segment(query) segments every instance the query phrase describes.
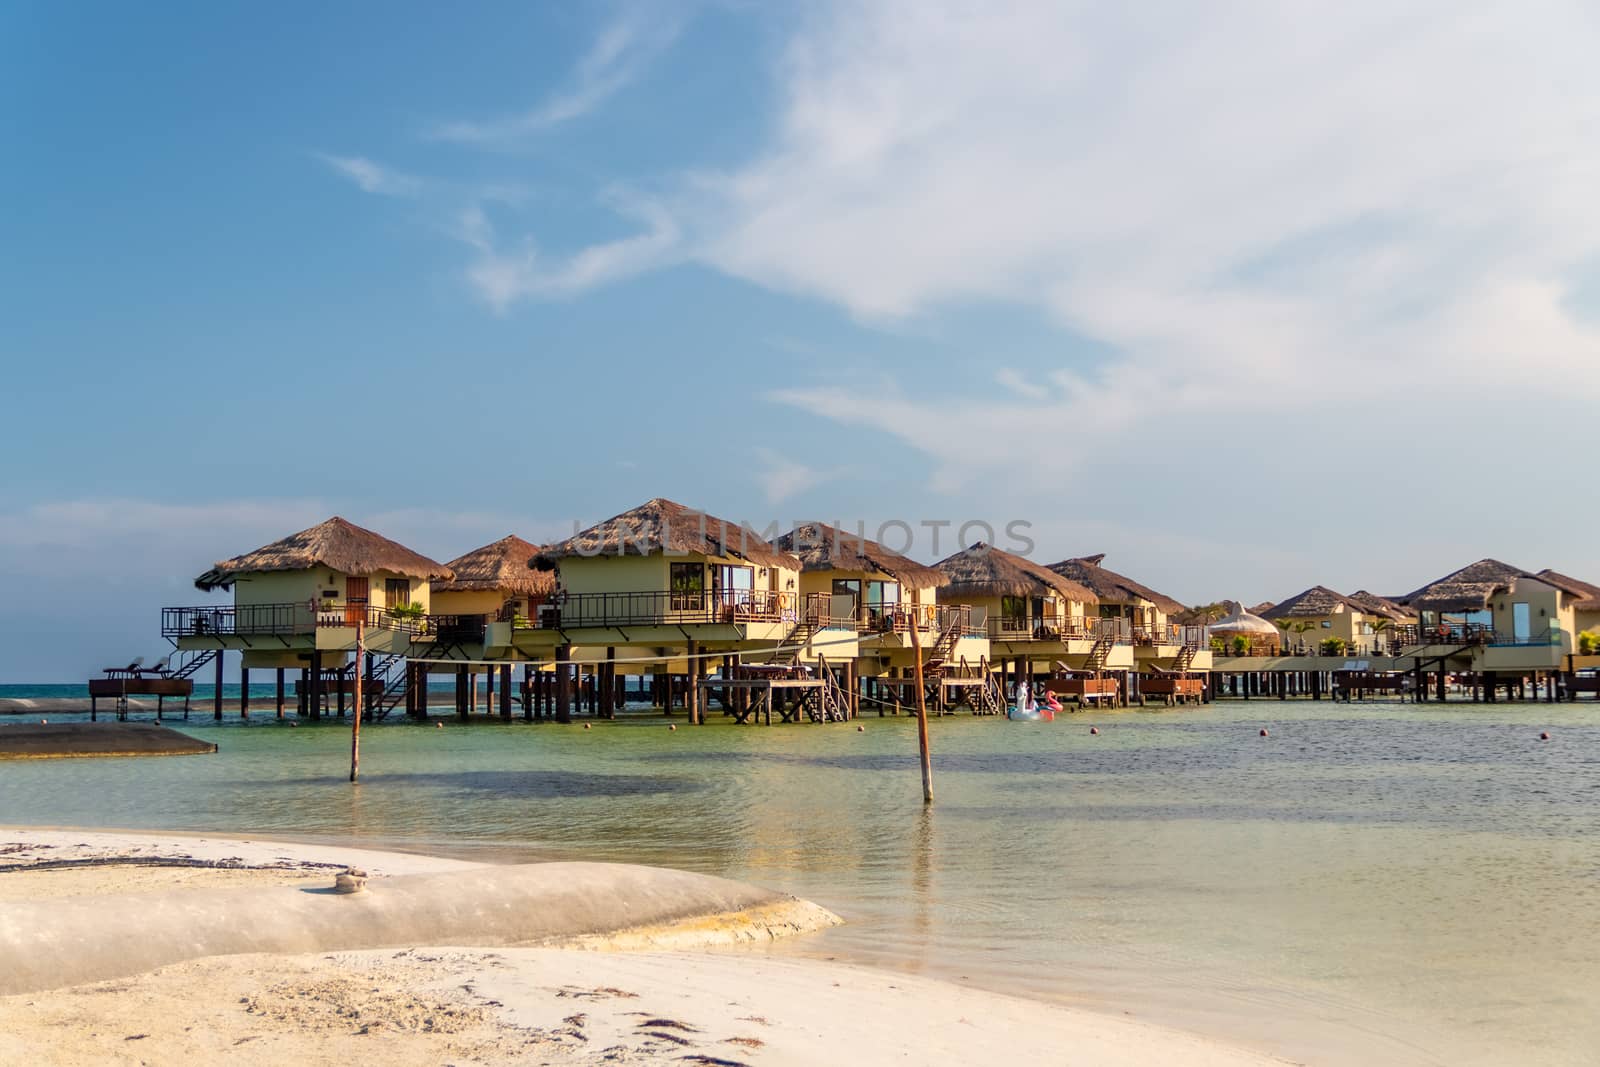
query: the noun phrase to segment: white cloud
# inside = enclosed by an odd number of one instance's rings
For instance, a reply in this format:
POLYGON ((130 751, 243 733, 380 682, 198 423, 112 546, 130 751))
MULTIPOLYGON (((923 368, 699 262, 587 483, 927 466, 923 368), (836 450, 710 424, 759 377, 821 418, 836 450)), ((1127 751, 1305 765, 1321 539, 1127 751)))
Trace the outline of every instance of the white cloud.
POLYGON ((467 280, 480 297, 498 312, 525 298, 553 299, 571 296, 593 287, 621 280, 670 263, 680 256, 681 232, 673 215, 656 202, 627 196, 615 189, 607 197, 619 214, 639 222, 643 228, 629 237, 593 244, 564 257, 542 257, 529 237, 506 248, 489 218, 480 205, 470 205, 462 214, 457 236, 477 253, 466 271, 467 280))
MULTIPOLYGON (((916 375, 917 390, 866 405, 831 387, 786 389, 777 396, 814 413, 887 430, 935 459, 937 484, 949 488, 1015 458, 1014 448, 976 432, 1007 419, 1009 393, 1048 403, 1060 424, 1110 433, 1161 424, 1175 430, 1284 410, 1325 411, 1419 388, 1468 419, 1489 419, 1507 393, 1550 388, 1600 398, 1600 333, 1563 306, 1573 273, 1600 248, 1600 205, 1589 192, 1600 175, 1600 66, 1592 63, 1596 27, 1585 5, 1555 1, 1531 5, 1137 5, 1120 8, 1037 2, 995 8, 890 0, 830 7, 793 42, 783 74, 784 113, 772 146, 744 169, 696 180, 710 224, 695 235, 693 254, 762 285, 830 299, 868 321, 892 322, 963 302, 1001 299, 1038 308, 1112 353, 1091 370, 1069 364, 1031 381, 1001 369, 993 396, 947 395, 936 374, 916 375)), ((1035 458, 1041 478, 1061 477, 1082 466, 1083 451, 1052 450, 1035 458)))
POLYGON ((425 183, 419 178, 401 173, 362 157, 341 156, 319 153, 317 157, 336 172, 354 183, 365 192, 377 195, 396 197, 408 197, 417 195, 424 189, 425 183))
POLYGON ((442 124, 431 132, 436 140, 474 144, 513 141, 583 117, 638 79, 676 40, 683 26, 683 10, 668 12, 665 5, 633 7, 604 28, 577 67, 571 82, 535 107, 520 114, 492 120, 459 121, 442 124))
POLYGON ((837 476, 835 472, 819 469, 788 455, 766 448, 759 448, 756 453, 760 463, 758 478, 768 503, 774 505, 828 482, 837 476))

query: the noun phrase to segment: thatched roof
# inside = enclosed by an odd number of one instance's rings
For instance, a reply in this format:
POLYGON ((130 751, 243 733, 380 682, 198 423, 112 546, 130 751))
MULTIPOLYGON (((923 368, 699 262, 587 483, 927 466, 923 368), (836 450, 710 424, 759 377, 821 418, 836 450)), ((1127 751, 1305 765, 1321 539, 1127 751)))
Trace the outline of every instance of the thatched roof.
POLYGON ((1364 610, 1348 597, 1324 586, 1317 585, 1264 610, 1251 609, 1253 614, 1269 619, 1320 617, 1335 614, 1342 610, 1360 611, 1364 610))
POLYGON ((1492 559, 1484 559, 1469 565, 1399 599, 1400 603, 1416 611, 1460 612, 1485 610, 1493 596, 1512 587, 1518 579, 1525 578, 1546 582, 1579 599, 1585 595, 1581 588, 1569 584, 1564 580, 1541 576, 1492 559))
POLYGON ((954 597, 1041 596, 1053 593, 1069 601, 1093 604, 1098 601, 1091 590, 1023 557, 978 542, 936 564, 935 568, 948 579, 946 595, 954 597))
POLYGON ((1276 606, 1272 601, 1265 601, 1246 609, 1249 613, 1263 617, 1270 617, 1270 613, 1276 606))
POLYGON ((1588 612, 1600 611, 1600 587, 1568 576, 1550 569, 1539 571, 1536 576, 1541 580, 1574 593, 1578 598, 1572 606, 1578 610, 1588 612))
POLYGON ((547 568, 563 558, 630 555, 641 556, 659 553, 741 558, 755 565, 801 570, 801 560, 789 553, 779 550, 746 525, 710 516, 669 500, 658 498, 604 521, 539 552, 533 565, 547 568))
POLYGON ((1066 560, 1050 565, 1050 570, 1088 589, 1103 603, 1129 602, 1139 600, 1150 602, 1165 615, 1172 616, 1185 611, 1185 605, 1170 597, 1102 566, 1104 553, 1066 560))
POLYGON ((903 587, 917 589, 933 588, 945 585, 948 579, 943 572, 890 551, 880 544, 853 533, 819 522, 801 523, 775 542, 778 548, 794 553, 800 560, 805 571, 843 570, 882 573, 894 579, 903 587))
POLYGON ((241 556, 219 562, 195 580, 196 587, 203 591, 230 587, 239 574, 308 570, 322 566, 347 575, 366 575, 381 571, 424 580, 447 579, 454 576, 449 568, 378 534, 336 516, 324 522, 241 556))
POLYGON ((1238 602, 1231 601, 1227 603, 1231 611, 1228 615, 1209 624, 1210 632, 1215 635, 1280 636, 1275 624, 1262 617, 1246 611, 1238 602))
POLYGON ((1362 612, 1370 616, 1382 617, 1397 621, 1404 620, 1413 617, 1414 613, 1391 599, 1374 594, 1364 590, 1360 590, 1348 595, 1347 599, 1357 605, 1362 612))
POLYGON ((454 578, 444 582, 435 582, 431 587, 433 593, 494 591, 517 596, 544 596, 554 591, 554 577, 550 572, 530 569, 530 561, 539 551, 538 547, 514 535, 508 536, 452 560, 447 565, 454 573, 454 578))

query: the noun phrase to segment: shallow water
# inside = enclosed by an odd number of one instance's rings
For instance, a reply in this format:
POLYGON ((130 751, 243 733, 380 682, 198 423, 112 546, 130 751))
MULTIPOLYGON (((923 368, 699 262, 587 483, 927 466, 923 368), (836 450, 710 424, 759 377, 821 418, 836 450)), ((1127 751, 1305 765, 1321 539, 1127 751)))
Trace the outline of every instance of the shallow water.
POLYGON ((363 732, 363 782, 348 785, 348 729, 335 723, 291 729, 268 718, 216 726, 198 715, 182 728, 222 745, 215 757, 0 763, 0 823, 149 827, 353 839, 365 844, 491 858, 582 857, 674 865, 781 887, 825 904, 851 920, 845 927, 769 950, 847 958, 1180 1024, 1316 1063, 1597 1063, 1600 1050, 1600 706, 1433 707, 1255 702, 1196 709, 1084 713, 1041 725, 952 716, 932 723, 937 804, 922 809, 913 720, 865 718, 865 734, 846 726, 664 728, 660 719, 565 727, 544 724, 386 725, 363 732))

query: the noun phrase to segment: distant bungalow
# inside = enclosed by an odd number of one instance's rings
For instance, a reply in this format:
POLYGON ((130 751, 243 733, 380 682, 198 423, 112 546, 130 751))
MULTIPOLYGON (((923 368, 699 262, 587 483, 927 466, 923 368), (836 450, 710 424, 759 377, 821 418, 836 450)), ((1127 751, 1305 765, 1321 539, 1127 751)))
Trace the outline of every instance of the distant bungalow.
POLYGON ((941 663, 942 658, 980 660, 987 654, 986 643, 949 611, 941 613, 937 591, 949 581, 941 571, 905 557, 864 536, 818 522, 800 524, 777 540, 776 545, 801 560, 800 592, 809 604, 826 597, 830 616, 850 619, 859 638, 855 652, 856 672, 866 678, 890 680, 876 699, 892 698, 896 706, 911 699, 905 684, 914 674, 913 628, 924 655, 924 665, 941 663), (940 647, 947 633, 949 648, 940 647))
MULTIPOLYGON (((242 707, 248 704, 249 671, 258 668, 276 669, 281 709, 284 669, 304 670, 302 693, 312 716, 320 714, 324 694, 331 681, 342 708, 359 624, 366 628, 366 647, 392 661, 410 652, 412 633, 430 609, 432 581, 453 578, 450 568, 338 516, 245 554, 215 564, 194 581, 200 591, 232 589, 234 605, 163 609, 162 630, 180 652, 241 652, 242 707)), ((404 696, 403 688, 393 686, 374 698, 392 702, 404 696)))
POLYGON ((1060 561, 1048 568, 1091 591, 1097 599, 1100 619, 1119 621, 1117 640, 1133 645, 1134 667, 1138 675, 1149 676, 1153 684, 1141 687, 1153 694, 1188 699, 1197 698, 1201 690, 1199 675, 1183 679, 1190 684, 1174 685, 1166 675, 1187 675, 1209 669, 1211 655, 1203 625, 1179 625, 1176 620, 1187 611, 1179 601, 1103 566, 1104 553, 1060 561))
MULTIPOLYGON (((940 594, 943 601, 970 606, 975 624, 984 628, 1006 697, 1013 698, 1018 683, 1054 678, 1058 670, 1087 672, 1097 680, 1102 673, 1128 671, 1133 665, 1132 649, 1095 629, 1097 601, 1092 591, 1033 561, 980 542, 952 555, 935 565, 949 581, 940 594)), ((1100 686, 1072 694, 1098 700, 1100 686)), ((1115 691, 1115 682, 1105 678, 1107 692, 1115 691)), ((1060 696, 1068 686, 1053 686, 1060 696)))
POLYGON ((1298 654, 1314 654, 1320 650, 1333 650, 1329 654, 1371 655, 1381 653, 1385 634, 1398 624, 1412 620, 1403 607, 1365 593, 1346 596, 1320 584, 1256 613, 1277 625, 1284 633, 1284 645, 1298 654))
MULTIPOLYGON (((746 526, 700 512, 670 500, 658 497, 540 550, 534 566, 556 570, 558 586, 535 631, 515 636, 519 647, 539 647, 543 635, 559 634, 555 652, 558 672, 564 672, 574 645, 605 649, 608 660, 622 647, 664 650, 663 660, 651 672, 685 675, 690 721, 703 721, 700 689, 711 655, 720 653, 728 670, 748 656, 770 660, 780 649, 800 641, 813 650, 817 639, 804 631, 835 626, 833 618, 803 617, 799 591, 800 559, 770 543, 746 526)), ((854 641, 853 623, 846 619, 840 629, 850 643, 854 641)), ((616 669, 602 667, 614 679, 616 669)))

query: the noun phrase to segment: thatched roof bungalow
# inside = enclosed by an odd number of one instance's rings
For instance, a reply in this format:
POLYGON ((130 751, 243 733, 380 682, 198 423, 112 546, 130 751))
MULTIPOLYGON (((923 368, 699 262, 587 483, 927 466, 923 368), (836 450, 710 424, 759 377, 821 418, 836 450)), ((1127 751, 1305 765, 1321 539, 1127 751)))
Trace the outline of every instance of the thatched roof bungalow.
POLYGON ((1074 618, 1080 626, 1087 613, 1099 603, 1089 588, 1025 558, 979 542, 934 565, 949 581, 939 592, 942 602, 968 604, 988 618, 991 637, 1035 632, 1041 627, 1056 631, 1073 625, 1074 618))
POLYGON ((1342 594, 1319 584, 1264 610, 1251 609, 1253 613, 1277 624, 1284 632, 1287 641, 1313 646, 1336 642, 1342 643, 1344 649, 1356 652, 1373 652, 1382 644, 1381 633, 1405 617, 1404 610, 1366 593, 1366 601, 1342 594))
POLYGON ((201 591, 232 588, 238 605, 304 604, 310 601, 340 600, 382 607, 428 605, 431 582, 454 577, 450 568, 378 534, 337 516, 245 554, 218 562, 194 580, 201 591))
POLYGON ((1499 642, 1544 642, 1555 630, 1571 636, 1576 624, 1575 605, 1591 598, 1587 588, 1551 571, 1538 574, 1491 559, 1484 558, 1398 599, 1400 603, 1418 613, 1424 631, 1437 631, 1450 637, 1472 637, 1476 633, 1489 633, 1499 642))
POLYGON ((1049 566, 1050 570, 1090 590, 1097 597, 1101 617, 1125 618, 1134 629, 1148 635, 1164 635, 1168 628, 1168 622, 1186 611, 1185 606, 1175 599, 1103 566, 1104 553, 1064 560, 1049 566))
POLYGON ((666 499, 657 498, 596 524, 537 553, 532 566, 556 571, 563 624, 613 625, 616 618, 644 618, 667 622, 705 611, 736 613, 742 618, 785 619, 795 611, 801 560, 773 545, 748 525, 718 518, 666 499))
POLYGON ((445 565, 454 573, 452 578, 432 584, 433 613, 444 615, 486 615, 498 613, 507 606, 529 618, 534 617, 536 606, 553 593, 556 579, 551 571, 532 568, 531 563, 539 551, 539 547, 512 534, 456 558, 445 565))
POLYGON ((941 571, 913 560, 861 535, 820 522, 801 523, 776 541, 777 548, 793 553, 801 562, 800 591, 805 598, 828 596, 834 618, 855 617, 859 630, 876 632, 895 631, 909 632, 910 618, 921 617, 924 631, 934 625, 935 590, 949 581, 941 571))

